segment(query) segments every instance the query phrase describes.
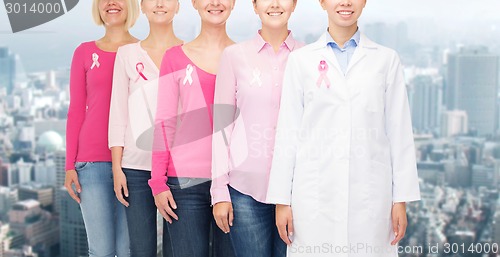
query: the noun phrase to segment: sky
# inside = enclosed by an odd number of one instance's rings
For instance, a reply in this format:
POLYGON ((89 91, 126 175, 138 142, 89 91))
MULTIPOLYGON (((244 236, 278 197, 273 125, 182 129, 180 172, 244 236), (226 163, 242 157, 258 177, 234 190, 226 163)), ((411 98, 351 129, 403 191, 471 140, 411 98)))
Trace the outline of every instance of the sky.
MULTIPOLYGON (((474 42, 474 37, 491 34, 500 41, 500 0, 477 0, 473 1, 461 0, 367 0, 367 5, 360 20, 360 29, 365 24, 376 22, 396 23, 402 21, 411 23, 410 29, 413 34, 409 37, 431 43, 434 34, 449 36, 453 40, 474 42)), ((95 26, 92 21, 90 12, 91 0, 80 0, 79 4, 72 10, 59 18, 37 27, 26 31, 12 34, 4 5, 0 6, 0 46, 8 46, 12 52, 19 54, 27 71, 36 71, 69 66, 73 50, 82 42, 98 39, 103 35, 103 28, 95 26)), ((298 0, 297 8, 290 21, 290 27, 296 36, 303 39, 308 34, 318 35, 327 28, 327 15, 321 8, 317 0, 298 0)), ((236 0, 236 5, 227 26, 229 35, 237 42, 252 37, 260 26, 258 17, 254 14, 250 0, 236 0)), ((176 34, 181 38, 187 41, 191 40, 199 24, 199 19, 189 0, 181 0, 181 9, 174 22, 176 34)), ((143 38, 147 36, 148 26, 145 16, 141 16, 138 22, 131 31, 137 38, 143 38)))

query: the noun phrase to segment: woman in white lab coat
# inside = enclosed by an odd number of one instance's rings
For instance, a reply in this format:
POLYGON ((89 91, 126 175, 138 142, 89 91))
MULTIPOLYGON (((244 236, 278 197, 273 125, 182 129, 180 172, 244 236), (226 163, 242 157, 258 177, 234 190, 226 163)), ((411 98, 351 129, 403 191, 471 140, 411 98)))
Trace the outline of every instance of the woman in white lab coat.
POLYGON ((358 30, 357 23, 367 0, 320 0, 321 7, 328 12, 329 28, 317 41, 290 54, 285 73, 274 155, 267 198, 268 202, 277 204, 276 221, 281 238, 288 244, 287 257, 355 256, 385 257, 397 255, 396 245, 403 237, 407 226, 405 203, 420 199, 411 120, 402 66, 396 52, 371 41, 358 30))

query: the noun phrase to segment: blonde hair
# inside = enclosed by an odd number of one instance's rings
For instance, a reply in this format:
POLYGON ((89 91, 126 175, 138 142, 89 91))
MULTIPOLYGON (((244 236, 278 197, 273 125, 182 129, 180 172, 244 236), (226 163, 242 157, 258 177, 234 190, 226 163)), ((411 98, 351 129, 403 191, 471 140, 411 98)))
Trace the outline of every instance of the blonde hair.
MULTIPOLYGON (((125 23, 125 28, 128 29, 132 27, 135 23, 139 16, 140 12, 140 10, 139 5, 137 0, 126 0, 127 12, 127 17, 125 23)), ((92 14, 94 22, 98 25, 104 25, 104 21, 103 21, 99 11, 99 2, 102 0, 93 0, 92 7, 92 14)))

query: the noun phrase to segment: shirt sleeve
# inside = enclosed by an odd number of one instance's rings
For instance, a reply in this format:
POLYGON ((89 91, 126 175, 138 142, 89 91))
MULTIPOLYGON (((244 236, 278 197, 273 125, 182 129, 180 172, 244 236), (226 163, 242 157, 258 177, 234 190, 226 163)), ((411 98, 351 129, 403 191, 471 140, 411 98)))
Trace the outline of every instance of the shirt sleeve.
POLYGON ((291 205, 291 196, 296 156, 304 108, 304 98, 303 87, 300 77, 301 70, 299 65, 298 58, 293 51, 289 56, 284 74, 283 86, 276 134, 275 147, 270 175, 269 187, 266 199, 268 203, 276 204, 291 205))
POLYGON ((420 200, 419 183, 416 162, 415 150, 411 119, 406 86, 403 74, 403 70, 398 55, 394 52, 387 78, 387 88, 385 94, 385 101, 386 133, 389 139, 391 156, 393 180, 392 179, 393 191, 393 202, 407 202, 420 200))
POLYGON ((108 144, 109 148, 117 146, 125 147, 125 136, 129 117, 128 112, 128 91, 130 80, 129 76, 127 75, 124 57, 125 53, 122 48, 119 48, 116 57, 114 67, 111 99, 110 106, 108 137, 108 144))
POLYGON ((212 138, 212 178, 211 193, 213 205, 220 202, 231 202, 228 186, 229 182, 230 158, 230 153, 229 146, 231 141, 231 137, 234 127, 234 123, 236 112, 236 87, 237 83, 231 60, 231 53, 226 49, 222 54, 217 76, 216 81, 213 112, 214 130, 212 138))
POLYGON ((171 51, 167 51, 163 58, 160 70, 160 75, 158 88, 157 109, 155 117, 152 153, 152 165, 151 178, 148 182, 152 190, 153 196, 165 191, 170 190, 166 183, 168 178, 168 170, 170 155, 170 146, 172 146, 177 124, 177 114, 179 98, 179 85, 175 82, 174 75, 174 70, 172 66, 172 62, 175 58, 171 51))
POLYGON ((74 170, 77 155, 79 135, 86 113, 87 102, 86 79, 86 71, 84 65, 84 57, 85 53, 84 45, 80 45, 75 51, 72 60, 70 72, 70 102, 67 115, 66 134, 66 157, 65 170, 74 170))

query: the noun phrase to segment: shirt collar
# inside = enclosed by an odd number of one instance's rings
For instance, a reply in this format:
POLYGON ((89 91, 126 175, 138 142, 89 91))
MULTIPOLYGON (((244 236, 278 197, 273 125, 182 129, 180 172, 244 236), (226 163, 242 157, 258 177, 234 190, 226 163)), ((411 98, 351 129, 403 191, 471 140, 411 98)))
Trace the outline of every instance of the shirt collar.
POLYGON ((357 30, 350 40, 347 41, 342 47, 337 44, 331 36, 327 28, 326 39, 326 45, 329 45, 333 44, 335 46, 340 49, 350 47, 350 46, 357 47, 359 44, 360 39, 361 35, 361 34, 358 28, 357 30))
MULTIPOLYGON (((258 53, 268 44, 262 37, 259 30, 257 34, 254 39, 254 43, 256 52, 258 53)), ((296 42, 293 36, 291 31, 289 29, 289 33, 283 44, 291 51, 294 49, 296 42)))

